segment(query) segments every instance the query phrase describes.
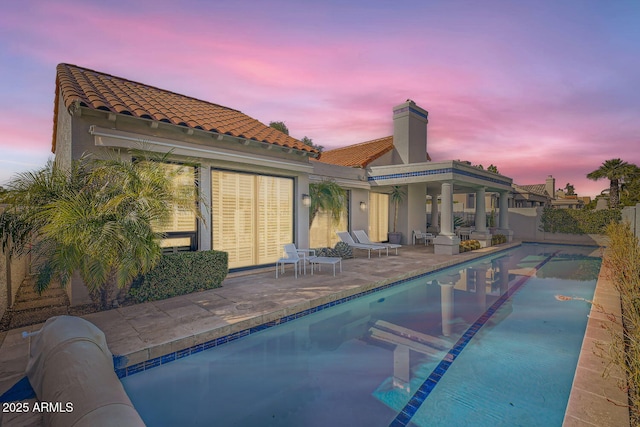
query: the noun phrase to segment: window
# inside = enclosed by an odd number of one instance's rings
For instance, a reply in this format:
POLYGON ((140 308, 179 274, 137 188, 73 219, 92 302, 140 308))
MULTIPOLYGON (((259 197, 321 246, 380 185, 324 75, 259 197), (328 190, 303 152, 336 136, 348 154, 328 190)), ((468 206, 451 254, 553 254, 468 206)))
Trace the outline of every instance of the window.
POLYGON ((475 194, 471 193, 469 194, 467 194, 467 208, 470 209, 475 209, 475 194))
MULTIPOLYGON (((167 221, 153 223, 154 231, 165 232, 165 237, 160 243, 161 247, 166 248, 174 248, 174 250, 197 250, 197 224, 195 212, 177 204, 172 207, 172 212, 167 221)), ((173 191, 178 194, 187 195, 190 197, 194 194, 196 186, 196 168, 192 166, 166 163, 162 165, 173 178, 173 191)))
POLYGON ((212 175, 212 231, 213 249, 229 253, 229 268, 235 268, 273 263, 282 256, 282 245, 293 242, 293 179, 220 170, 213 170, 212 175))
POLYGON ((389 219, 389 195, 387 194, 371 192, 369 196, 369 236, 372 242, 378 242, 385 241, 388 239, 389 219))
POLYGON ((330 214, 321 210, 317 213, 310 228, 310 248, 334 247, 340 240, 336 233, 338 231, 349 231, 349 212, 347 207, 349 206, 349 192, 347 192, 345 201, 346 205, 343 210, 338 223, 334 222, 330 214))

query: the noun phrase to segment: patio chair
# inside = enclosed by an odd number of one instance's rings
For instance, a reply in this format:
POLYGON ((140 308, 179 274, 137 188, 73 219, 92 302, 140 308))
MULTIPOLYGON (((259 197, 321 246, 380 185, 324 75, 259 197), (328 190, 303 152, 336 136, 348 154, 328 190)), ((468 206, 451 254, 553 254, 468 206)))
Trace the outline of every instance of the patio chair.
POLYGON ((415 245, 417 240, 424 240, 424 243, 425 247, 428 243, 432 243, 435 237, 432 233, 424 232, 420 230, 413 230, 413 244, 415 245))
POLYGON ((369 259, 371 255, 371 250, 378 250, 379 256, 380 257, 380 250, 386 250, 388 256, 388 247, 382 245, 374 244, 368 244, 356 243, 351 236, 347 231, 336 232, 336 233, 342 242, 346 243, 352 248, 357 249, 368 250, 368 255, 369 259))
POLYGON ((398 255, 398 248, 403 246, 399 244, 383 243, 375 243, 370 240, 367 234, 364 230, 354 230, 354 234, 359 243, 363 244, 374 245, 379 245, 387 247, 387 255, 388 253, 388 249, 396 249, 396 255, 398 255))
POLYGON ((304 269, 304 273, 306 276, 306 262, 309 257, 315 257, 315 250, 311 249, 297 249, 295 244, 285 244, 284 247, 285 257, 280 258, 276 263, 276 278, 278 278, 278 271, 281 267, 283 275, 285 264, 294 264, 295 268, 295 276, 297 279, 298 270, 300 267, 300 261, 304 269))

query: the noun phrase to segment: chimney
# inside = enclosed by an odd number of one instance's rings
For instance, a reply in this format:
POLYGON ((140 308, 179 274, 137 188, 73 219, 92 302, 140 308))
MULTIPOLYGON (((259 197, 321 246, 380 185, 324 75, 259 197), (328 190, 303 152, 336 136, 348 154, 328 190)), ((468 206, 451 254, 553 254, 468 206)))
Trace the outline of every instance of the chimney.
POLYGON ((552 199, 556 199, 555 184, 555 179, 552 175, 548 175, 548 176, 545 183, 545 189, 546 191, 552 199))
POLYGON ((393 108, 393 119, 394 125, 393 144, 402 164, 427 162, 427 134, 428 112, 415 104, 412 100, 408 99, 405 103, 398 105, 393 108))

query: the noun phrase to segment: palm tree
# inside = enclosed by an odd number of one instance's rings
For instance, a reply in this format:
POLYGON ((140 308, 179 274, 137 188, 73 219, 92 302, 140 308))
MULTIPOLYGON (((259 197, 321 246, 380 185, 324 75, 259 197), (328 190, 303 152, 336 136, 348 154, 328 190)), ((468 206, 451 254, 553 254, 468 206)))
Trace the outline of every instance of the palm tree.
POLYGON ((394 214, 393 231, 395 234, 397 224, 399 205, 403 202, 406 195, 405 191, 401 187, 396 185, 392 187, 390 194, 390 199, 394 206, 394 214))
POLYGON ((47 288, 53 280, 67 285, 76 270, 94 296, 99 296, 102 306, 106 308, 116 287, 123 288, 130 284, 135 277, 148 271, 159 261, 162 251, 160 244, 162 233, 154 231, 153 224, 167 220, 175 204, 182 209, 197 210, 197 194, 187 189, 176 192, 173 185, 175 172, 168 172, 162 163, 139 152, 134 163, 118 159, 89 161, 86 157, 74 162, 70 171, 66 171, 51 161, 41 171, 23 174, 11 182, 0 198, 0 202, 7 203, 9 207, 0 222, 0 232, 4 241, 11 240, 17 253, 31 252, 37 272, 36 289, 41 291, 47 288), (30 246, 31 239, 23 237, 30 234, 34 236, 34 245, 30 246))
POLYGON ((600 168, 587 174, 587 178, 596 181, 602 178, 610 179, 609 202, 610 208, 617 208, 619 203, 619 194, 620 182, 633 173, 634 169, 634 165, 631 165, 618 158, 605 161, 600 167, 600 168))
POLYGON ((318 183, 313 183, 309 185, 309 190, 311 202, 309 220, 309 226, 311 226, 317 214, 321 210, 330 214, 334 223, 338 223, 345 208, 346 202, 346 191, 336 183, 330 180, 324 180, 318 183))

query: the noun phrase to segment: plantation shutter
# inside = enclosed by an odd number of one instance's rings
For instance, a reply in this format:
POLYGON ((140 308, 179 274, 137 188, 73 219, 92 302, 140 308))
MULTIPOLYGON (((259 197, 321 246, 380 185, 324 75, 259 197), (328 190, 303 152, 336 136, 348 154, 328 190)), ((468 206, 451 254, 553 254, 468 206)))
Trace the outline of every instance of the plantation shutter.
POLYGON ((283 245, 293 241, 293 179, 225 171, 214 170, 212 174, 212 235, 214 249, 227 252, 229 256, 229 268, 233 268, 272 263, 281 257, 283 245))
POLYGON ((253 244, 254 234, 253 223, 254 209, 252 197, 253 193, 253 180, 251 176, 221 171, 213 171, 212 200, 212 210, 214 242, 214 249, 229 253, 229 267, 233 268, 250 264, 253 258, 253 244))
POLYGON ((370 192, 369 199, 369 234, 371 241, 376 242, 386 241, 387 239, 389 219, 389 194, 386 194, 370 192))
POLYGON ((257 264, 276 262, 282 255, 283 245, 293 241, 293 184, 292 180, 265 176, 257 176, 259 190, 257 195, 258 203, 258 233, 260 237, 259 244, 257 264))

